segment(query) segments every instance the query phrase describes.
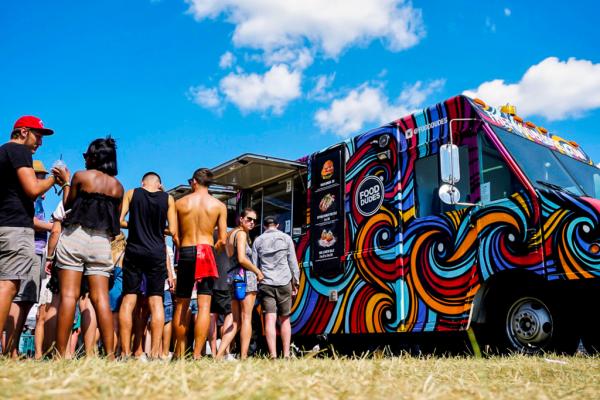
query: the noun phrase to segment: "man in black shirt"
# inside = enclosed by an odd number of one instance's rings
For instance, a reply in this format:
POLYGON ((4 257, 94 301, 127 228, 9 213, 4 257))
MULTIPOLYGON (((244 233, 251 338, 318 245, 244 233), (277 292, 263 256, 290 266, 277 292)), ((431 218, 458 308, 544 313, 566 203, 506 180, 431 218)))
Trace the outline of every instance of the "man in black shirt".
MULTIPOLYGON (((177 217, 174 199, 162 190, 161 178, 155 172, 147 172, 142 179, 142 187, 127 191, 124 197, 121 218, 121 227, 128 228, 129 232, 123 263, 123 298, 119 313, 119 319, 122 356, 131 356, 132 313, 141 294, 147 297, 151 318, 151 347, 150 358, 159 358, 164 320, 164 310, 163 301, 165 281, 167 277, 166 250, 164 235, 166 226, 177 243, 177 217), (129 213, 129 221, 124 220, 129 213)), ((141 321, 143 327, 146 321, 141 321)))
POLYGON ((48 179, 38 179, 33 168, 32 154, 41 146, 43 136, 52 135, 53 131, 44 127, 42 122, 39 118, 31 116, 25 116, 18 119, 14 125, 10 140, 0 147, 0 329, 4 327, 11 303, 18 290, 21 281, 29 275, 34 263, 39 261, 35 254, 33 222, 34 212, 34 200, 49 189, 56 183, 66 184, 66 169, 52 169, 53 174, 48 179))

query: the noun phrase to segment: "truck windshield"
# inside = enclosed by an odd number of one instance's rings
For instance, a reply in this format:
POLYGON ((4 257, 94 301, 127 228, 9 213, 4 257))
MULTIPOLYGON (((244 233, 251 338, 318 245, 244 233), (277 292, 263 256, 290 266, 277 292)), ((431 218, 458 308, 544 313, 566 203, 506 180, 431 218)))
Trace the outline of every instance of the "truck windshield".
POLYGON ((539 144, 497 127, 492 128, 530 180, 533 185, 539 188, 552 188, 565 191, 575 195, 600 198, 600 168, 584 163, 539 144))

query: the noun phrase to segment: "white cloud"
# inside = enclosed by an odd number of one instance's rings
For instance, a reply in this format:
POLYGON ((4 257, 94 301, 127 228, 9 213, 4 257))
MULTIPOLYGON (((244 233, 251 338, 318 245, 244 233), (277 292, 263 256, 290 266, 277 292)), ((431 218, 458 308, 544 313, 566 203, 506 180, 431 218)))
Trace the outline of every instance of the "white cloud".
POLYGON ((273 66, 263 75, 252 73, 248 74, 242 73, 230 73, 221 80, 219 86, 220 90, 228 101, 234 104, 243 112, 258 111, 266 111, 270 110, 275 114, 281 114, 289 102, 297 98, 301 95, 301 90, 300 86, 301 78, 301 73, 297 71, 290 71, 287 66, 278 64, 273 66))
POLYGON ((571 117, 580 117, 587 111, 600 107, 600 63, 595 64, 590 61, 570 58, 566 61, 561 61, 555 57, 549 57, 528 69, 518 83, 506 83, 501 78, 482 83, 478 88, 465 91, 466 95, 479 98, 493 105, 501 105, 507 103, 515 104, 520 115, 524 116, 533 115, 539 115, 551 120, 561 120, 571 117))
POLYGON ((383 86, 366 83, 352 90, 343 98, 334 100, 328 109, 319 109, 315 115, 315 121, 322 131, 329 131, 343 137, 360 132, 366 123, 378 124, 390 122, 409 114, 422 104, 431 93, 440 89, 444 84, 444 80, 437 80, 427 84, 419 82, 404 89, 395 101, 390 101, 383 91, 383 86))
POLYGON ((311 53, 307 48, 302 47, 297 49, 287 48, 283 48, 273 52, 264 55, 263 60, 269 66, 283 63, 291 66, 293 69, 304 70, 313 63, 313 57, 311 53))
POLYGON ((508 17, 511 16, 512 12, 511 9, 507 8, 504 8, 504 15, 508 17))
POLYGON ((215 88, 207 88, 203 86, 196 87, 189 88, 188 95, 192 101, 197 104, 205 108, 210 109, 216 110, 218 111, 221 107, 221 99, 218 92, 215 88))
POLYGON ((221 56, 219 63, 220 68, 224 69, 229 68, 235 63, 235 57, 232 53, 228 51, 221 56))
POLYGON ((355 44, 366 44, 376 39, 383 39, 388 49, 398 51, 414 46, 425 36, 421 11, 403 0, 285 0, 185 0, 189 5, 189 12, 198 20, 209 18, 214 19, 223 14, 229 23, 236 24, 232 42, 237 46, 263 50, 267 53, 272 53, 282 49, 292 49, 305 47, 322 52, 329 57, 336 57, 346 48, 355 44))
POLYGON ((307 98, 312 99, 319 101, 328 101, 332 99, 334 95, 329 89, 332 85, 335 78, 335 73, 328 75, 320 75, 316 77, 316 82, 312 90, 307 94, 307 98))

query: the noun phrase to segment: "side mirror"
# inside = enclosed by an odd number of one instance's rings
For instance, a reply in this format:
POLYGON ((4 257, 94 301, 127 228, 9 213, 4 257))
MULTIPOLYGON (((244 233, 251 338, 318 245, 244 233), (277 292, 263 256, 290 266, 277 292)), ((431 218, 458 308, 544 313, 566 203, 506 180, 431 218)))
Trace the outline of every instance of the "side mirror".
POLYGON ((459 151, 458 146, 451 144, 445 144, 440 147, 440 174, 442 182, 449 184, 454 184, 460 182, 460 172, 459 151))
POLYGON ((450 184, 443 184, 440 188, 438 194, 440 199, 443 203, 452 205, 458 203, 460 199, 460 193, 458 189, 454 186, 450 184))

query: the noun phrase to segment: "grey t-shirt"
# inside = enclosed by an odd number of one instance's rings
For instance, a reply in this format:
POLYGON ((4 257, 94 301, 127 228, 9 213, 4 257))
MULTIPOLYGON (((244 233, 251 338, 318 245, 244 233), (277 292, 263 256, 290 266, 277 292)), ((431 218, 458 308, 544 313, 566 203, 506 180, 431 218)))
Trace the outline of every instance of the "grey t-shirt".
POLYGON ((262 271, 265 277, 261 284, 276 286, 282 286, 287 285, 290 281, 299 282, 299 270, 294 243, 290 236, 282 232, 275 228, 270 228, 257 238, 253 244, 252 259, 253 263, 262 271))

